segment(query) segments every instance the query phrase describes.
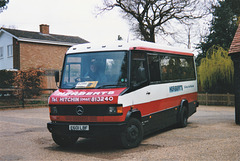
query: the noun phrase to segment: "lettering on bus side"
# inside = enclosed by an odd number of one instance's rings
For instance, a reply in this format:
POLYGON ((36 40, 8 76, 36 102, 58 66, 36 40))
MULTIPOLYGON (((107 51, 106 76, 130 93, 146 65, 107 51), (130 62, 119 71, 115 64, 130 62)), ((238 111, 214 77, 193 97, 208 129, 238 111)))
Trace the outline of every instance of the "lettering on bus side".
POLYGON ((114 91, 102 91, 100 92, 60 92, 55 95, 60 96, 84 96, 87 95, 85 96, 96 95, 113 95, 114 93, 114 91))
POLYGON ((184 87, 185 89, 190 88, 194 88, 194 85, 185 85, 184 87))
POLYGON ((179 86, 170 86, 169 89, 170 94, 171 93, 183 91, 183 86, 181 85, 177 85, 179 86))
POLYGON ((112 102, 114 99, 114 97, 110 96, 108 97, 86 97, 82 98, 78 97, 61 97, 59 98, 55 97, 51 97, 51 102, 55 103, 60 102, 112 102))

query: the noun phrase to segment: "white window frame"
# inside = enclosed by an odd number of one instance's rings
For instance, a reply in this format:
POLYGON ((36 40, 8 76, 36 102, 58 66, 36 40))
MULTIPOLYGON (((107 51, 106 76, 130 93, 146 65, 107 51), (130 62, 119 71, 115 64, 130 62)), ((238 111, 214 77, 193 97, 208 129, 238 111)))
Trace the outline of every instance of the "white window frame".
POLYGON ((13 45, 8 45, 7 47, 7 51, 8 57, 13 57, 13 45))
POLYGON ((3 47, 0 47, 0 59, 3 59, 3 47))

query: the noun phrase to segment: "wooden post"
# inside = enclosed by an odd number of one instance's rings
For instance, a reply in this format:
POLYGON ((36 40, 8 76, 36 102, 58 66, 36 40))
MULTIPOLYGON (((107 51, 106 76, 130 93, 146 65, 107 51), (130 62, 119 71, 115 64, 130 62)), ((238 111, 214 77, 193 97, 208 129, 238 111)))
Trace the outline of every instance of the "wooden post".
POLYGON ((208 104, 208 93, 206 93, 206 100, 205 98, 206 102, 206 107, 208 104))
POLYGON ((227 104, 229 107, 231 103, 230 100, 230 95, 231 94, 227 93, 227 104))
POLYGON ((24 108, 24 89, 22 89, 22 108, 24 108))
POLYGON ((234 84, 235 100, 235 123, 239 125, 240 125, 240 54, 235 54, 231 55, 231 57, 234 63, 234 84))
POLYGON ((231 58, 234 64, 234 84, 235 102, 235 120, 236 124, 240 125, 240 23, 239 25, 236 32, 230 47, 229 52, 229 56, 231 56, 231 58))

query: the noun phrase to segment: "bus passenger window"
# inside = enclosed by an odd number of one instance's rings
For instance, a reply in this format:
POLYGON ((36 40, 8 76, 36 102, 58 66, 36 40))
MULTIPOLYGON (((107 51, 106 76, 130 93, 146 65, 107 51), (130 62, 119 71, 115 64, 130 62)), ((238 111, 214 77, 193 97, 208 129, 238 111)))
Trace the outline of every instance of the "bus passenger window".
POLYGON ((161 64, 160 62, 161 66, 161 73, 162 79, 163 81, 167 81, 172 80, 173 74, 173 70, 172 68, 174 64, 174 60, 172 59, 168 56, 161 56, 161 64))
POLYGON ((161 56, 161 72, 162 80, 166 82, 171 81, 182 81, 186 80, 195 79, 194 65, 193 62, 192 57, 182 56, 161 56))
POLYGON ((154 82, 162 80, 160 78, 160 72, 159 59, 158 55, 150 55, 149 53, 148 58, 149 71, 150 77, 150 82, 154 82))
POLYGON ((144 54, 145 53, 136 52, 138 53, 133 53, 132 58, 132 63, 131 61, 132 66, 131 73, 131 84, 136 87, 137 86, 141 85, 141 84, 146 82, 147 80, 146 64, 146 60, 144 54))
POLYGON ((182 80, 186 80, 195 79, 195 75, 194 66, 193 62, 192 57, 183 57, 185 58, 180 58, 181 63, 180 67, 182 70, 182 80))

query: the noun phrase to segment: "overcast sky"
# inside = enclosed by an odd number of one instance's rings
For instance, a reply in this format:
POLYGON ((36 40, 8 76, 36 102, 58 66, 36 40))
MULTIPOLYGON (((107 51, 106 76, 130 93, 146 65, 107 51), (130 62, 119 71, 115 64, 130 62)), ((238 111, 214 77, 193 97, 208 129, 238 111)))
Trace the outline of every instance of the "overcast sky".
POLYGON ((60 34, 67 35, 78 36, 91 42, 96 42, 104 40, 112 41, 117 39, 118 35, 120 35, 125 39, 127 39, 129 34, 129 27, 126 21, 122 19, 117 10, 111 11, 100 15, 96 17, 96 6, 101 5, 102 0, 36 0, 10 0, 7 10, 4 10, 0 15, 0 28, 1 26, 24 30, 33 31, 39 31, 39 24, 46 24, 50 25, 50 33, 55 34, 60 34))
MULTIPOLYGON (((125 40, 129 39, 130 40, 134 39, 134 37, 129 30, 130 29, 129 25, 126 20, 123 19, 117 9, 105 13, 97 16, 96 6, 102 6, 102 0, 10 0, 7 10, 4 10, 0 15, 0 27, 12 28, 30 31, 34 31, 39 32, 39 24, 46 24, 50 25, 50 33, 55 34, 67 35, 72 36, 78 36, 88 41, 93 42, 112 41, 117 40, 119 34, 125 40)), ((169 43, 171 40, 169 42, 162 40, 157 39, 157 43, 165 44, 170 44, 174 46, 180 46, 186 49, 186 45, 180 45, 174 42, 169 43)), ((196 36, 191 40, 192 44, 199 42, 199 38, 195 35, 200 35, 198 30, 191 35, 196 36)), ((183 38, 188 35, 180 30, 181 34, 180 37, 184 39, 186 40, 188 38, 183 38)), ((200 28, 198 24, 196 24, 197 28, 200 28)))

